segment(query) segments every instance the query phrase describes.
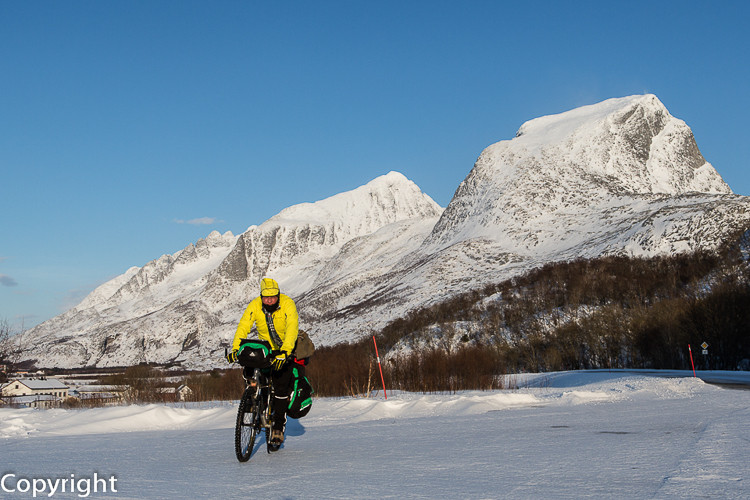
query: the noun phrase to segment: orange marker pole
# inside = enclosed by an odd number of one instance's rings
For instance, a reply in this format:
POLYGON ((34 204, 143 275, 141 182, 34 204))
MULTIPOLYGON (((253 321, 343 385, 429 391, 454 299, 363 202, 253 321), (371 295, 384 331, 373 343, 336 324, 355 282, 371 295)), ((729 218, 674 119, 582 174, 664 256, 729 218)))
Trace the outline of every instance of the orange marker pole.
POLYGON ((373 340, 376 352, 376 356, 379 368, 381 379, 381 381, 384 393, 385 398, 387 401, 387 394, 384 382, 383 371, 382 373, 382 368, 379 356, 378 351, 376 340, 374 334, 373 336, 373 340))
POLYGON ((689 349, 690 356, 692 369, 693 369, 694 377, 696 377, 696 373, 695 371, 693 359, 692 352, 690 344, 688 345, 689 349))

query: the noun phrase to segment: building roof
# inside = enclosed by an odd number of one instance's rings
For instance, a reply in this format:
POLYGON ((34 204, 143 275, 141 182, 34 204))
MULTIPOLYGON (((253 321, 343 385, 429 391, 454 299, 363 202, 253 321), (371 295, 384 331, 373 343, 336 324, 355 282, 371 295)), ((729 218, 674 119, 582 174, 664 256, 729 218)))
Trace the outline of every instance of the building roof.
POLYGON ((20 383, 33 390, 65 390, 69 387, 57 379, 17 379, 10 382, 8 385, 15 383, 20 383))
POLYGON ((78 393, 90 393, 113 392, 122 392, 127 390, 128 386, 124 385, 111 385, 91 384, 86 385, 82 385, 75 388, 78 393))

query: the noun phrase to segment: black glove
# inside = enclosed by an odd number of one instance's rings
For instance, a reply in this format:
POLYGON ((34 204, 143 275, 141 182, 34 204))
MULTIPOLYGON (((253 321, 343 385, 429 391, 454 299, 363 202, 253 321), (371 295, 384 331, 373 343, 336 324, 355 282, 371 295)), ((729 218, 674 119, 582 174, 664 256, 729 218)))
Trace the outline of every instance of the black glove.
POLYGON ((226 354, 226 358, 229 363, 236 363, 238 359, 238 350, 234 350, 230 352, 232 353, 226 354))
POLYGON ((274 370, 278 371, 283 367, 287 360, 287 353, 284 351, 275 351, 271 354, 276 356, 272 360, 272 366, 274 370))

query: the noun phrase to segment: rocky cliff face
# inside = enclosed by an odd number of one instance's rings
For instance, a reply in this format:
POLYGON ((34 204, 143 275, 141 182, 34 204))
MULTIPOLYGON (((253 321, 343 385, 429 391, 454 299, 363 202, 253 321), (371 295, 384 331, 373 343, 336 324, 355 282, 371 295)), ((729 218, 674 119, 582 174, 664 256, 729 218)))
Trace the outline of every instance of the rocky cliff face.
POLYGON ((611 254, 646 256, 713 248, 735 231, 750 224, 750 198, 735 195, 701 154, 687 124, 671 116, 655 96, 645 95, 610 100, 557 115, 542 117, 523 124, 515 138, 493 144, 484 150, 444 211, 401 174, 392 172, 354 190, 317 202, 293 206, 237 237, 215 233, 172 256, 164 256, 140 268, 133 268, 93 292, 79 306, 25 333, 23 343, 36 346, 26 354, 41 366, 124 365, 145 361, 178 362, 194 367, 222 365, 223 346, 228 345, 244 306, 256 295, 259 278, 270 275, 279 281, 284 292, 297 299, 303 326, 320 346, 367 335, 413 309, 489 283, 494 283, 548 262, 611 254))

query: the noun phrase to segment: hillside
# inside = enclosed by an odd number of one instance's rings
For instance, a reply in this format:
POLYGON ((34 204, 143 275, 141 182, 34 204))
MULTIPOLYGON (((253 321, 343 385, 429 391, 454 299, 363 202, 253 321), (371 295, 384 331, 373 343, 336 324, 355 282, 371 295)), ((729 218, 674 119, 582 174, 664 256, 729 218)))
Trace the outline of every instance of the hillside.
POLYGON ((641 95, 614 99, 524 123, 514 138, 486 147, 444 210, 401 174, 392 172, 353 190, 321 201, 293 206, 239 236, 212 234, 204 241, 130 271, 99 288, 75 308, 26 332, 20 339, 23 346, 35 345, 23 357, 41 366, 108 366, 150 362, 206 367, 222 364, 223 347, 229 344, 242 309, 257 292, 257 283, 264 274, 278 279, 283 290, 297 300, 303 325, 319 346, 360 339, 382 330, 388 323, 471 290, 484 289, 551 263, 614 256, 646 258, 715 250, 748 226, 750 198, 734 195, 711 164, 702 156, 688 125, 670 114, 654 95, 641 95))

